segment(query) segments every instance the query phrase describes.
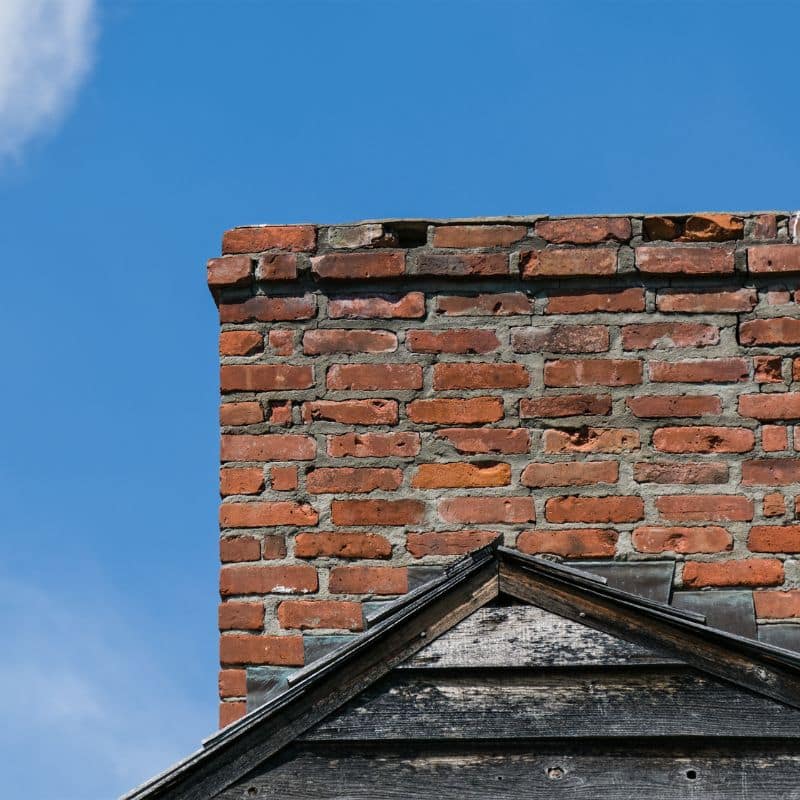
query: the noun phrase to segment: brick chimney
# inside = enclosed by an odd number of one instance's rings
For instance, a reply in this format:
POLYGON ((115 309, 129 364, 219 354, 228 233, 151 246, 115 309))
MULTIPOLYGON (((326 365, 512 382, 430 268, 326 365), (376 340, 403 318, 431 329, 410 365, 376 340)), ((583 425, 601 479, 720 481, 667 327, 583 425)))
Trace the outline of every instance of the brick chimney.
POLYGON ((751 590, 760 619, 800 618, 800 524, 794 524, 800 490, 800 360, 793 357, 800 342, 800 247, 795 216, 779 213, 458 220, 454 221, 397 220, 330 226, 298 225, 241 227, 225 233, 222 257, 208 261, 208 280, 221 317, 221 431, 220 723, 226 724, 244 714, 248 670, 302 666, 320 643, 363 629, 365 611, 418 585, 455 557, 501 536, 508 547, 565 559, 677 559, 676 588, 751 590))

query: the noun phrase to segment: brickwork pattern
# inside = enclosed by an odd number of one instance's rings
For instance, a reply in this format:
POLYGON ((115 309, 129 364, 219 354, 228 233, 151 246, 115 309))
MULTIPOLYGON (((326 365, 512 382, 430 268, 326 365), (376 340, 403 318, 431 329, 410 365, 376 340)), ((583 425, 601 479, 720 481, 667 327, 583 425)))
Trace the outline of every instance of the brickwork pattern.
POLYGON ((791 213, 445 221, 402 220, 335 226, 261 226, 238 228, 224 234, 223 255, 208 262, 208 280, 220 313, 221 409, 221 722, 243 714, 244 668, 255 665, 302 665, 304 632, 339 633, 363 629, 362 601, 405 593, 416 567, 446 562, 501 535, 508 546, 563 558, 677 558, 676 588, 741 587, 753 589, 757 614, 765 620, 800 617, 800 391, 800 222, 791 213))

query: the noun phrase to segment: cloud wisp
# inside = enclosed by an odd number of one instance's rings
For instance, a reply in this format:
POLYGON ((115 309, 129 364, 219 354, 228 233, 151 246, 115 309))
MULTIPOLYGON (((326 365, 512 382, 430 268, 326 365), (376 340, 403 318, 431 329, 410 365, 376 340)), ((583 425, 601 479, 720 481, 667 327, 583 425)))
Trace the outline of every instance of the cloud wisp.
POLYGON ((1 0, 0 5, 0 158, 17 158, 26 144, 35 138, 51 131, 56 127, 68 109, 90 68, 95 37, 95 0, 1 0))

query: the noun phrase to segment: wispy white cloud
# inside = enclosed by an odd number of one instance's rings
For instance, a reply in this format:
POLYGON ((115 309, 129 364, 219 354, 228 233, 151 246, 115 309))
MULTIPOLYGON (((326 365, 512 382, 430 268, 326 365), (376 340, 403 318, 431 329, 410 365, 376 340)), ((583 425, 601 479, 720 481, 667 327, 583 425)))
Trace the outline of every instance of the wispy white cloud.
POLYGON ((25 144, 36 136, 52 130, 64 115, 91 66, 95 29, 95 0, 0 0, 0 156, 18 156, 25 144))
POLYGON ((167 674, 152 646, 141 638, 107 596, 88 597, 78 606, 57 593, 0 575, 0 616, 4 645, 0 668, 0 751, 3 755, 3 796, 24 796, 36 800, 107 800, 126 792, 198 747, 200 737, 208 733, 211 704, 191 699, 179 676, 167 674))

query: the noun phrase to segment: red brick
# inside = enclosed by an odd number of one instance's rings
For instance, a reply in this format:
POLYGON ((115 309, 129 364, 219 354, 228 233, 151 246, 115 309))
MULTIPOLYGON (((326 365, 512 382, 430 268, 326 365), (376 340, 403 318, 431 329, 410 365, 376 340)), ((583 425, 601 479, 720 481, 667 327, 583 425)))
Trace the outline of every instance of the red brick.
POLYGON ((304 661, 303 637, 299 635, 272 636, 245 634, 226 634, 220 637, 220 662, 224 665, 234 664, 290 666, 302 666, 304 661))
POLYGON ((444 532, 413 532, 408 534, 406 546, 407 551, 414 557, 460 555, 465 554, 490 544, 497 538, 497 533, 489 531, 467 530, 444 532))
POLYGON ((298 471, 296 466, 273 466, 270 470, 270 474, 271 488, 276 491, 292 491, 298 488, 298 471))
POLYGON ((479 294, 475 296, 441 296, 437 298, 437 313, 449 316, 507 316, 532 314, 533 308, 532 301, 522 292, 511 292, 509 293, 497 293, 479 294))
POLYGON ((800 525, 776 526, 757 525, 752 527, 748 539, 748 547, 751 552, 792 553, 800 553, 800 525))
POLYGON ((645 293, 643 288, 631 288, 620 290, 611 290, 604 292, 575 291, 569 292, 551 292, 548 297, 545 312, 549 314, 615 313, 626 312, 640 312, 645 310, 645 293))
POLYGON ((210 287, 244 285, 249 284, 252 280, 252 266, 251 259, 246 256, 231 256, 227 257, 210 259, 207 263, 207 282, 210 287))
POLYGON ((220 492, 221 496, 235 495, 258 494, 264 489, 264 476, 262 468, 238 468, 234 469, 228 468, 220 471, 220 492))
POLYGON ((759 214, 754 217, 753 224, 752 238, 756 239, 773 239, 777 237, 777 220, 775 214, 759 214))
POLYGON ((657 450, 670 453, 742 453, 751 451, 755 444, 755 436, 752 430, 741 428, 710 426, 659 427, 653 434, 653 447, 657 450))
POLYGON ((634 480, 641 483, 680 484, 715 484, 728 483, 728 465, 721 462, 682 462, 639 462, 634 464, 634 480))
POLYGON ((441 519, 447 522, 474 524, 501 523, 520 523, 535 521, 535 511, 532 497, 507 496, 497 497, 483 497, 473 496, 467 497, 444 498, 438 502, 438 513, 441 519))
POLYGON ((652 361, 649 364, 650 380, 655 382, 714 383, 742 382, 749 378, 749 366, 747 360, 743 358, 718 358, 716 359, 695 359, 676 362, 652 361))
POLYGON ((270 401, 269 406, 269 414, 268 421, 273 425, 282 425, 287 426, 292 424, 292 405, 291 401, 270 401))
POLYGON ((422 389, 422 367, 416 364, 334 364, 328 369, 327 378, 327 385, 329 389, 342 390, 387 390, 422 389))
POLYGON ((563 387, 594 386, 624 386, 642 383, 642 362, 637 360, 605 359, 562 359, 546 362, 544 369, 544 386, 563 387))
POLYGON ((527 227, 522 225, 476 224, 469 225, 444 225, 435 227, 433 235, 433 246, 445 248, 472 248, 501 247, 508 246, 524 238, 527 233, 527 227))
POLYGON ((311 366, 299 366, 264 364, 248 364, 244 365, 222 365, 220 372, 221 392, 246 391, 274 391, 283 390, 306 389, 314 385, 313 370, 311 366))
POLYGON ((550 497, 545 504, 545 516, 548 522, 555 523, 615 523, 634 522, 642 519, 644 515, 644 507, 642 499, 637 496, 622 496, 588 497, 569 496, 567 497, 550 497))
POLYGON ((750 273, 756 274, 771 273, 800 272, 800 244, 770 244, 768 245, 756 245, 748 248, 748 269, 750 273))
POLYGON ((615 555, 618 533, 610 529, 575 529, 554 531, 535 530, 523 531, 517 539, 516 546, 521 552, 531 554, 547 553, 569 558, 610 557, 615 555))
POLYGON ((326 279, 349 280, 359 280, 394 277, 403 275, 405 268, 405 250, 378 250, 370 252, 331 253, 311 258, 311 270, 317 277, 326 279))
POLYGON ((584 426, 580 428, 570 429, 546 430, 543 435, 543 445, 545 453, 617 453, 631 451, 639 448, 640 444, 639 432, 633 429, 617 428, 608 429, 604 428, 592 428, 584 426))
POLYGON ((396 400, 370 399, 336 401, 319 400, 302 403, 302 417, 304 422, 327 421, 350 425, 395 425, 398 421, 398 405, 396 400))
POLYGON ((650 274, 673 274, 696 275, 728 274, 734 272, 734 252, 732 247, 707 247, 699 246, 689 247, 673 246, 667 247, 647 245, 635 248, 636 265, 639 272, 650 274))
POLYGON ((786 512, 786 504, 784 496, 779 493, 771 493, 764 496, 762 503, 762 513, 764 517, 774 517, 783 516, 786 512))
POLYGON ((464 277, 484 277, 509 275, 509 259, 506 253, 421 253, 413 257, 408 268, 408 273, 421 276, 464 277))
POLYGON ((402 470, 395 468, 363 468, 341 467, 333 468, 321 467, 309 471, 306 476, 306 487, 308 492, 313 494, 326 493, 365 493, 377 490, 393 491, 400 487, 402 480, 402 470))
POLYGON ((792 293, 786 289, 777 289, 773 290, 766 290, 766 292, 762 292, 762 297, 766 303, 766 304, 770 306, 787 304, 792 301, 792 293))
POLYGON ((243 536, 234 536, 220 539, 220 560, 223 562, 235 562, 256 561, 261 558, 261 544, 259 539, 255 537, 243 536))
POLYGON ((294 280, 297 276, 297 258, 294 254, 267 254, 260 257, 257 263, 255 274, 257 279, 262 281, 281 280, 294 280))
POLYGON ((294 348, 294 335, 293 331, 286 329, 276 329, 269 332, 268 338, 269 346, 274 354, 280 356, 288 356, 292 355, 294 348))
POLYGON ((558 418, 589 415, 609 415, 611 411, 611 395, 571 394, 564 394, 545 397, 521 399, 519 412, 521 418, 558 418))
POLYGON ((407 569, 403 567, 375 566, 343 566, 332 568, 330 572, 329 587, 331 593, 388 595, 403 594, 408 591, 408 582, 407 569))
POLYGON ((225 403, 220 406, 220 425, 244 425, 257 423, 263 421, 263 411, 261 405, 257 402, 244 402, 240 403, 225 403))
MULTIPOLYGON (((800 381, 800 358, 794 358, 792 362, 792 381, 800 381)), ((798 294, 800 295, 800 291, 798 294)))
POLYGON ((436 435, 449 441, 459 453, 476 453, 481 454, 494 453, 507 454, 528 452, 530 445, 530 435, 528 430, 524 428, 450 428, 437 431, 436 435))
POLYGON ((671 520, 684 521, 716 521, 723 522, 752 520, 754 511, 753 501, 741 495, 715 495, 675 495, 656 497, 655 504, 657 509, 663 518, 671 520))
POLYGON ((680 239, 686 241, 724 241, 743 238, 744 228, 744 222, 742 218, 728 214, 712 213, 708 214, 698 214, 690 216, 686 221, 680 239))
POLYGON ((678 323, 658 322, 626 325, 621 328, 623 350, 631 350, 682 347, 702 347, 719 344, 719 329, 715 325, 696 323, 678 323))
POLYGON ((350 456, 357 457, 386 458, 391 457, 410 457, 416 455, 420 449, 420 438, 418 433, 408 432, 396 433, 351 433, 328 437, 327 449, 330 456, 338 458, 350 456))
POLYGON ((710 563, 691 561, 685 564, 683 572, 683 583, 686 588, 720 587, 736 586, 741 587, 771 586, 781 584, 784 579, 783 564, 777 559, 744 559, 710 563))
POLYGON ((500 346, 500 342, 495 332, 490 330, 469 329, 452 329, 444 331, 426 330, 411 330, 406 333, 406 345, 410 352, 432 353, 481 354, 492 352, 500 346))
POLYGON ((220 507, 220 523, 222 527, 238 528, 276 526, 281 525, 292 525, 296 526, 314 524, 318 521, 318 512, 309 504, 284 501, 271 502, 227 503, 220 507))
POLYGON ((784 451, 788 449, 788 431, 786 427, 773 425, 765 425, 761 428, 762 444, 763 451, 769 452, 784 451))
POLYGON ((220 604, 218 610, 218 624, 219 630, 262 630, 263 626, 265 613, 264 604, 260 602, 245 602, 227 601, 220 604))
POLYGON ((386 538, 378 534, 340 531, 341 532, 299 532, 295 538, 295 556, 302 558, 330 557, 337 558, 355 558, 378 559, 390 558, 392 553, 392 546, 386 538))
POLYGON ((476 397, 467 399, 459 398, 414 400, 406 406, 406 415, 415 423, 446 424, 460 423, 465 424, 495 422, 503 418, 503 402, 501 397, 476 397))
POLYGON ((314 567, 307 565, 237 565, 222 567, 220 574, 220 594, 224 597, 239 595, 262 595, 270 593, 303 593, 316 592, 318 588, 317 572, 314 567))
POLYGON ((434 390, 463 389, 512 388, 523 388, 529 385, 530 377, 526 368, 520 364, 468 362, 470 363, 439 363, 434 366, 433 381, 434 390))
POLYGON ((219 695, 221 698, 242 697, 246 696, 246 670, 242 669, 223 669, 219 671, 218 682, 219 695))
POLYGON ((453 462, 449 463, 438 462, 429 464, 419 464, 411 482, 411 487, 425 489, 458 488, 473 488, 502 486, 510 484, 511 470, 509 464, 492 462, 482 463, 453 462))
POLYGON ((277 611, 278 621, 282 628, 293 629, 337 629, 355 631, 363 630, 364 626, 363 616, 361 603, 353 601, 307 600, 286 600, 279 604, 277 611))
POLYGON ((556 248, 520 253, 520 269, 523 278, 553 277, 602 276, 612 275, 616 272, 617 250, 609 248, 556 248))
POLYGON ((425 295, 420 292, 411 292, 400 296, 385 295, 366 297, 340 298, 331 298, 328 302, 328 318, 333 319, 396 319, 417 319, 425 316, 425 295))
POLYGON ((220 333, 219 342, 219 354, 222 356, 244 356, 251 355, 258 352, 263 349, 263 338, 261 334, 255 331, 244 330, 246 331, 225 331, 220 333))
POLYGON ((616 483, 618 479, 618 463, 613 461, 583 461, 575 462, 532 463, 525 467, 521 476, 522 485, 535 488, 567 486, 576 486, 591 485, 601 483, 616 483))
POLYGON ((222 253, 247 253, 273 249, 293 251, 309 251, 314 249, 316 244, 316 227, 308 225, 271 225, 267 226, 251 226, 234 228, 223 233, 222 253))
POLYGON ((716 526, 698 527, 668 527, 646 526, 635 529, 632 536, 633 544, 636 550, 645 553, 652 553, 671 552, 683 554, 702 553, 713 553, 729 551, 733 548, 733 538, 724 528, 716 526))
POLYGON ((303 296, 283 297, 271 297, 259 295, 242 302, 234 304, 223 304, 219 306, 220 322, 225 323, 230 323, 254 321, 269 322, 303 320, 314 318, 316 311, 316 299, 313 294, 307 293, 303 296))
POLYGON ((262 553, 263 551, 263 559, 268 560, 273 560, 284 559, 286 555, 286 544, 284 535, 280 534, 268 534, 263 536, 262 553))
POLYGON ((558 244, 594 244, 607 241, 628 241, 631 237, 631 225, 629 219, 620 217, 589 217, 585 218, 575 218, 540 220, 535 225, 535 234, 551 243, 558 244))
POLYGON ((257 435, 222 435, 221 440, 221 458, 222 462, 241 461, 273 461, 296 460, 312 460, 316 455, 316 442, 312 437, 303 435, 285 434, 261 434, 257 435))
POLYGON ((721 401, 719 397, 712 395, 689 396, 685 395, 643 395, 626 399, 626 404, 631 413, 640 418, 687 417, 697 418, 706 415, 716 415, 721 413, 722 409, 721 401))
POLYGON ((324 329, 306 331, 303 337, 303 352, 307 355, 315 355, 335 353, 383 353, 396 351, 398 345, 397 337, 394 333, 387 331, 362 330, 324 329))
POLYGON ((743 288, 742 289, 710 290, 690 292, 673 289, 667 289, 659 290, 657 294, 657 307, 659 311, 665 312, 688 313, 736 313, 752 311, 757 302, 757 294, 755 289, 743 288))
POLYGON ((650 216, 644 218, 643 225, 643 231, 647 240, 673 240, 679 236, 681 229, 680 219, 663 216, 650 216))
POLYGON ((757 383, 783 383, 782 368, 782 360, 780 356, 756 356, 753 358, 754 370, 754 378, 757 383))
POLYGON ((512 350, 518 353, 587 353, 604 352, 609 349, 609 334, 607 326, 597 325, 555 325, 544 327, 530 327, 513 329, 511 333, 512 350))
POLYGON ((770 346, 775 345, 795 345, 800 344, 800 319, 788 317, 779 317, 766 319, 757 319, 744 322, 739 326, 740 342, 744 345, 770 346))
POLYGON ((757 618, 770 619, 787 619, 800 617, 800 590, 790 590, 788 591, 759 591, 753 593, 756 614, 757 618))
POLYGON ((331 504, 331 519, 334 525, 341 526, 400 526, 408 524, 416 524, 421 523, 425 515, 425 506, 422 502, 415 500, 333 500, 331 504))
POLYGON ((244 716, 247 712, 245 700, 235 702, 221 702, 219 705, 219 727, 223 728, 244 716))
POLYGON ((782 486, 800 482, 800 459, 782 458, 766 458, 742 462, 742 485, 750 485, 782 486))
POLYGON ((749 417, 761 420, 789 420, 800 419, 800 392, 788 392, 786 393, 762 393, 744 394, 739 397, 739 414, 744 417, 749 417))

